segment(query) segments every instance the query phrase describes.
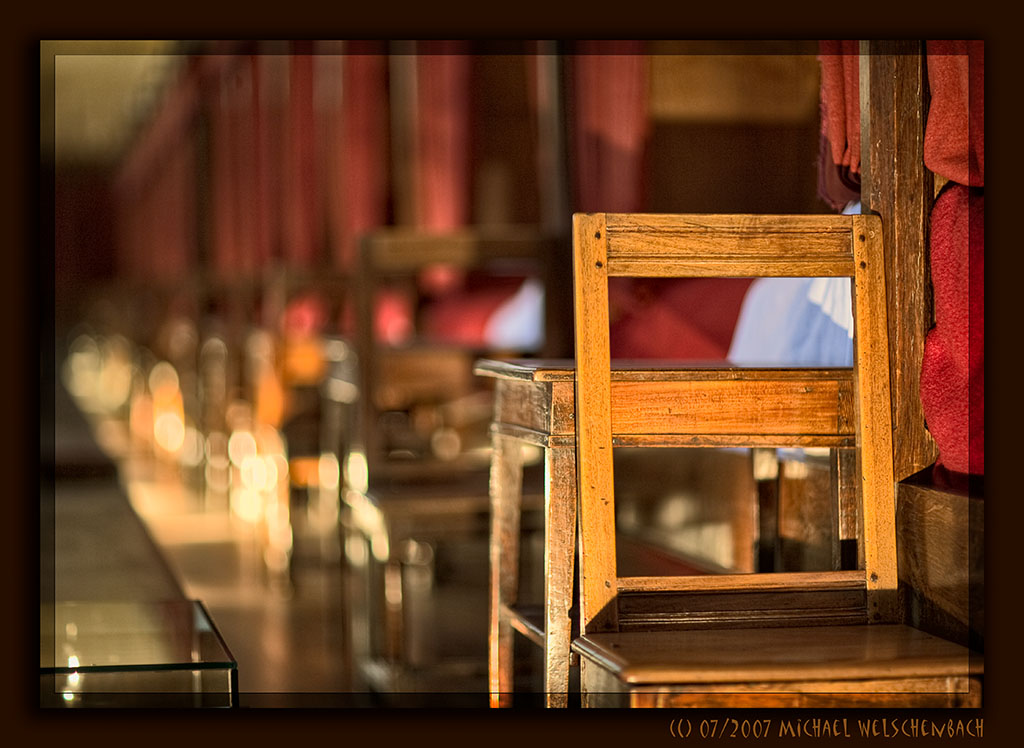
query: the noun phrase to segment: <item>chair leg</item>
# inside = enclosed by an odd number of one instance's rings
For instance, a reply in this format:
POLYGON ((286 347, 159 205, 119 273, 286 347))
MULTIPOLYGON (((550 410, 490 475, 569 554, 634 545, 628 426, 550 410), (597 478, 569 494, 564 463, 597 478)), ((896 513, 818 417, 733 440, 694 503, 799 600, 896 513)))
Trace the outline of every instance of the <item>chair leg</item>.
POLYGON ((576 472, 575 447, 565 447, 552 447, 546 450, 545 474, 545 538, 544 543, 545 603, 545 644, 544 648, 546 705, 550 707, 567 708, 570 660, 571 626, 570 611, 573 595, 574 551, 576 531, 576 472))
POLYGON ((490 621, 489 644, 489 681, 490 703, 492 707, 510 707, 514 673, 513 641, 514 633, 507 613, 508 607, 515 602, 518 586, 522 469, 521 451, 517 442, 510 437, 494 434, 490 479, 491 516, 492 520, 490 542, 490 621))

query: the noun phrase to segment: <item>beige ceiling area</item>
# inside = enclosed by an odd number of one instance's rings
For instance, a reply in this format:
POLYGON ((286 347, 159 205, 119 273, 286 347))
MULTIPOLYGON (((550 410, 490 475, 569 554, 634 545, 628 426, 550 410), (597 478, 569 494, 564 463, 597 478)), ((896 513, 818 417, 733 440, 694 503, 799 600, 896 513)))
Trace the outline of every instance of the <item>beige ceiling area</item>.
POLYGON ((62 40, 40 42, 40 141, 42 158, 51 153, 57 163, 80 163, 111 166, 120 158, 139 125, 150 112, 158 96, 176 73, 184 58, 176 53, 182 43, 174 41, 127 41, 62 40))

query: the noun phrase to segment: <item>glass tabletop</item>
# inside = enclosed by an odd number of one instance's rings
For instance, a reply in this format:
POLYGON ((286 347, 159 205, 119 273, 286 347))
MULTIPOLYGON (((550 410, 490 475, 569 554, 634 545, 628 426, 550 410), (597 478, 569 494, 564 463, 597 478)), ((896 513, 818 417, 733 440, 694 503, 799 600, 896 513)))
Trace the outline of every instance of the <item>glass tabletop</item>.
POLYGON ((204 694, 200 705, 223 703, 208 696, 223 693, 226 705, 233 705, 237 698, 237 663, 202 603, 195 600, 116 602, 104 601, 43 603, 40 613, 40 676, 44 703, 52 703, 50 696, 57 695, 56 702, 82 702, 83 696, 100 705, 124 703, 125 694, 204 694), (118 694, 118 701, 98 701, 95 694, 118 694))

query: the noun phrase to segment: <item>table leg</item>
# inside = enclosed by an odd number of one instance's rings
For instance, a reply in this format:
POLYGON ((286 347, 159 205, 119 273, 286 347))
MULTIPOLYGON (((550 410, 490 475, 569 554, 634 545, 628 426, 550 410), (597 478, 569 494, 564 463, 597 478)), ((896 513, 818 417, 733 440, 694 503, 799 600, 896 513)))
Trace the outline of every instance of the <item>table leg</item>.
POLYGON ((494 433, 490 478, 491 522, 490 549, 490 621, 489 644, 489 678, 490 706, 495 707, 511 706, 514 670, 513 645, 514 633, 507 613, 508 607, 515 602, 518 586, 522 473, 522 459, 520 446, 515 439, 494 433))
POLYGON ((572 605, 576 519, 576 471, 575 446, 547 448, 545 456, 545 522, 544 529, 545 617, 545 645, 544 650, 546 703, 548 707, 567 707, 570 664, 571 622, 569 612, 572 605))

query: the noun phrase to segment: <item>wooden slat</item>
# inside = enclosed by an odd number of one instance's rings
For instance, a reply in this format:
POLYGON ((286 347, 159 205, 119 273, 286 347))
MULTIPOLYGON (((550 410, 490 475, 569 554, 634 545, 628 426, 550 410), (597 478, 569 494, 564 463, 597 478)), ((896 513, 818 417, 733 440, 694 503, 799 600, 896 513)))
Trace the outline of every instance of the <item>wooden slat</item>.
POLYGON ((681 592, 691 591, 698 592, 714 591, 725 592, 744 590, 779 591, 807 589, 850 589, 864 586, 864 571, 844 571, 840 572, 808 572, 702 575, 671 577, 623 577, 618 580, 619 591, 624 594, 647 592, 658 590, 681 592))
POLYGON ((619 627, 621 631, 638 630, 715 628, 731 627, 748 628, 755 627, 865 624, 867 619, 865 591, 862 585, 844 588, 814 588, 773 591, 742 589, 724 593, 720 590, 679 592, 662 591, 641 595, 620 593, 618 600, 619 627))
POLYGON ((518 606, 514 607, 504 606, 502 610, 502 615, 507 616, 513 629, 521 634, 538 647, 544 647, 545 634, 544 627, 544 613, 543 606, 518 606))
MULTIPOLYGON (((714 435, 735 434, 777 435, 781 444, 789 435, 852 436, 854 420, 853 386, 849 370, 808 370, 805 379, 794 376, 772 376, 773 372, 758 372, 761 376, 740 379, 735 372, 719 372, 720 376, 704 376, 710 372, 696 371, 697 380, 674 377, 681 372, 664 372, 666 381, 628 378, 611 382, 612 429, 614 437, 661 434, 672 437, 673 443, 686 443, 685 435, 714 435)), ((495 421, 550 434, 574 434, 575 422, 569 391, 553 393, 551 387, 566 387, 567 383, 536 382, 516 378, 503 380, 496 397, 495 421)))
POLYGON ((644 434, 853 434, 852 382, 802 380, 764 381, 708 380, 695 382, 614 382, 611 387, 611 416, 613 433, 644 434))
POLYGON ((849 276, 852 272, 848 216, 706 215, 666 216, 654 214, 608 214, 608 274, 641 277, 748 277, 789 276, 802 277, 849 276))
POLYGON ((368 251, 372 253, 372 261, 379 274, 406 273, 436 263, 454 264, 463 267, 478 266, 495 260, 543 258, 546 252, 554 251, 554 240, 527 228, 511 227, 502 231, 484 232, 478 229, 432 234, 413 229, 389 229, 376 231, 368 239, 368 251))
MULTIPOLYGON (((663 361, 655 359, 613 359, 611 377, 612 382, 733 380, 742 381, 802 379, 822 379, 852 382, 852 367, 823 367, 795 366, 782 368, 777 366, 737 366, 721 360, 701 362, 688 361, 683 364, 676 360, 663 361)), ((575 359, 478 359, 473 366, 475 375, 504 379, 540 382, 574 382, 576 378, 575 359)))
MULTIPOLYGON (((836 709, 937 709, 981 707, 981 685, 979 677, 920 677, 916 678, 887 678, 821 681, 795 681, 782 684, 767 682, 719 685, 637 687, 629 689, 628 700, 619 696, 619 703, 606 703, 610 706, 642 708, 658 708, 745 709, 836 709)), ((861 736, 859 725, 844 720, 817 722, 811 728, 825 739, 861 736)), ((716 735, 731 737, 742 735, 743 725, 735 720, 725 720, 716 728, 716 735)), ((876 720, 871 723, 872 736, 881 739, 894 736, 891 722, 887 726, 876 720)), ((787 722, 791 734, 812 736, 813 732, 803 733, 803 723, 787 722)), ((981 725, 976 721, 972 726, 974 735, 981 737, 981 725)), ((772 723, 772 730, 782 730, 782 724, 772 723)))
MULTIPOLYGON (((820 435, 720 434, 613 434, 613 447, 648 447, 652 448, 687 447, 746 448, 757 447, 850 448, 855 446, 855 435, 820 435)), ((512 437, 525 443, 542 447, 575 446, 575 433, 551 433, 514 424, 498 423, 491 428, 497 433, 512 437)))
POLYGON ((872 620, 894 620, 896 613, 897 569, 895 519, 895 484, 893 474, 892 434, 889 392, 889 355, 881 220, 876 216, 854 216, 856 279, 854 298, 856 317, 855 344, 856 380, 860 442, 858 446, 864 531, 863 539, 869 596, 869 610, 872 620))
POLYGON ((577 434, 577 461, 580 523, 581 631, 614 629, 616 624, 614 607, 616 571, 615 546, 611 541, 615 536, 614 490, 610 412, 610 360, 607 264, 607 238, 603 215, 576 214, 573 221, 574 241, 574 311, 577 370, 576 403, 577 423, 588 425, 577 434))

